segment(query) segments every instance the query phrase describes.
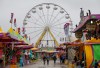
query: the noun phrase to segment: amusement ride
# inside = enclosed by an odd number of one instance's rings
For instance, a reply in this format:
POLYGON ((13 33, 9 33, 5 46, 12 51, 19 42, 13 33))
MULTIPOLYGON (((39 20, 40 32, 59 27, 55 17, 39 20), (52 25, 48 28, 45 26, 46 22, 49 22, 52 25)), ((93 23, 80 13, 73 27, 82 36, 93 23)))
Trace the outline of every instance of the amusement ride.
POLYGON ((27 36, 30 36, 30 41, 31 39, 30 43, 34 43, 34 47, 54 47, 59 46, 59 44, 70 40, 69 36, 70 38, 72 31, 72 23, 71 19, 69 15, 61 6, 51 3, 41 3, 43 4, 39 4, 33 7, 26 15, 23 22, 23 34, 27 34, 27 36), (69 24, 68 29, 68 34, 67 36, 65 35, 64 26, 67 22, 69 24))

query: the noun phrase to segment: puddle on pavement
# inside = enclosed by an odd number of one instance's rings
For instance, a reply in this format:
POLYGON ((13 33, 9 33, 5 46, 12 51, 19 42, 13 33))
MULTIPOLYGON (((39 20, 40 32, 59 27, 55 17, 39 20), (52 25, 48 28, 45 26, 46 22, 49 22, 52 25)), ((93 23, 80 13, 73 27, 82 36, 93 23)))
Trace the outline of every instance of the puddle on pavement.
POLYGON ((43 66, 39 67, 37 68, 47 68, 43 66))

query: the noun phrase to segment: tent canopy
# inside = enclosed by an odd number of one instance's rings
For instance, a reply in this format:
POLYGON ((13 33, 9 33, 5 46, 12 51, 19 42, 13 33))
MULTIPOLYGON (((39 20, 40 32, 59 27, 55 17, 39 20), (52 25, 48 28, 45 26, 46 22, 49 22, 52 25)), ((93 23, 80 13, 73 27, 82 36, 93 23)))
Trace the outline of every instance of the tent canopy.
POLYGON ((65 45, 69 45, 66 47, 73 47, 80 46, 84 44, 81 40, 82 39, 77 39, 79 40, 76 40, 72 42, 62 43, 65 45))
POLYGON ((19 48, 26 49, 30 49, 34 46, 30 45, 19 45, 15 46, 15 48, 19 48))
POLYGON ((3 31, 1 27, 0 28, 0 33, 3 33, 3 31))

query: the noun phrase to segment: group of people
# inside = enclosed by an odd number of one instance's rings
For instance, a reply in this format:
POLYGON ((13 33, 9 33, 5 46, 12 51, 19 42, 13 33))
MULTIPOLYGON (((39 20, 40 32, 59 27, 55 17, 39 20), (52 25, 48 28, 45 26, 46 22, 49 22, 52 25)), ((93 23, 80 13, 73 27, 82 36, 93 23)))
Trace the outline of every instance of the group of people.
POLYGON ((60 55, 60 63, 64 63, 65 62, 66 56, 64 55, 60 55))
MULTIPOLYGON (((54 54, 51 56, 49 54, 43 55, 42 59, 43 57, 43 62, 45 66, 46 61, 48 66, 49 65, 49 61, 51 57, 52 58, 54 62, 55 65, 56 63, 57 58, 56 54, 54 54)), ((60 55, 59 60, 60 58, 60 63, 64 63, 66 58, 66 56, 64 55, 60 55)))
POLYGON ((47 65, 49 65, 49 59, 50 59, 49 55, 46 56, 45 54, 43 57, 44 66, 47 59, 47 65))
POLYGON ((76 63, 77 68, 84 68, 84 63, 86 63, 82 60, 77 59, 76 55, 75 57, 74 55, 74 63, 76 63))
MULTIPOLYGON (((47 65, 49 65, 49 62, 50 58, 51 58, 49 54, 45 55, 43 55, 42 59, 43 57, 43 60, 44 66, 47 60, 47 65)), ((57 59, 56 55, 53 55, 52 57, 54 61, 54 65, 55 64, 57 59)))
POLYGON ((29 51, 24 51, 26 52, 21 55, 20 56, 19 61, 20 67, 23 67, 23 65, 31 63, 32 60, 35 60, 35 58, 34 54, 29 51))

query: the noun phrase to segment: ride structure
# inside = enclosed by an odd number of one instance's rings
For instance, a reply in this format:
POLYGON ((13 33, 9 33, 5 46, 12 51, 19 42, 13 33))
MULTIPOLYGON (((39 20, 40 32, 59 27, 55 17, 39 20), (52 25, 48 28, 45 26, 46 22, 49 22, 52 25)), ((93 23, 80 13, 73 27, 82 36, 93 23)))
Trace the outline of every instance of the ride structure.
MULTIPOLYGON (((64 25, 67 23, 69 23, 69 31, 68 29, 69 35, 68 35, 69 37, 72 26, 72 22, 71 19, 69 15, 63 8, 58 5, 51 3, 43 3, 35 6, 27 13, 23 22, 23 34, 28 34, 26 35, 30 36, 31 43, 34 43, 34 47, 48 47, 48 45, 52 47, 60 46, 58 45, 61 43, 66 41, 62 40, 64 41, 61 41, 61 37, 62 39, 66 37, 66 36, 64 32, 64 25)), ((67 42, 69 40, 68 36, 67 38, 67 42)))

